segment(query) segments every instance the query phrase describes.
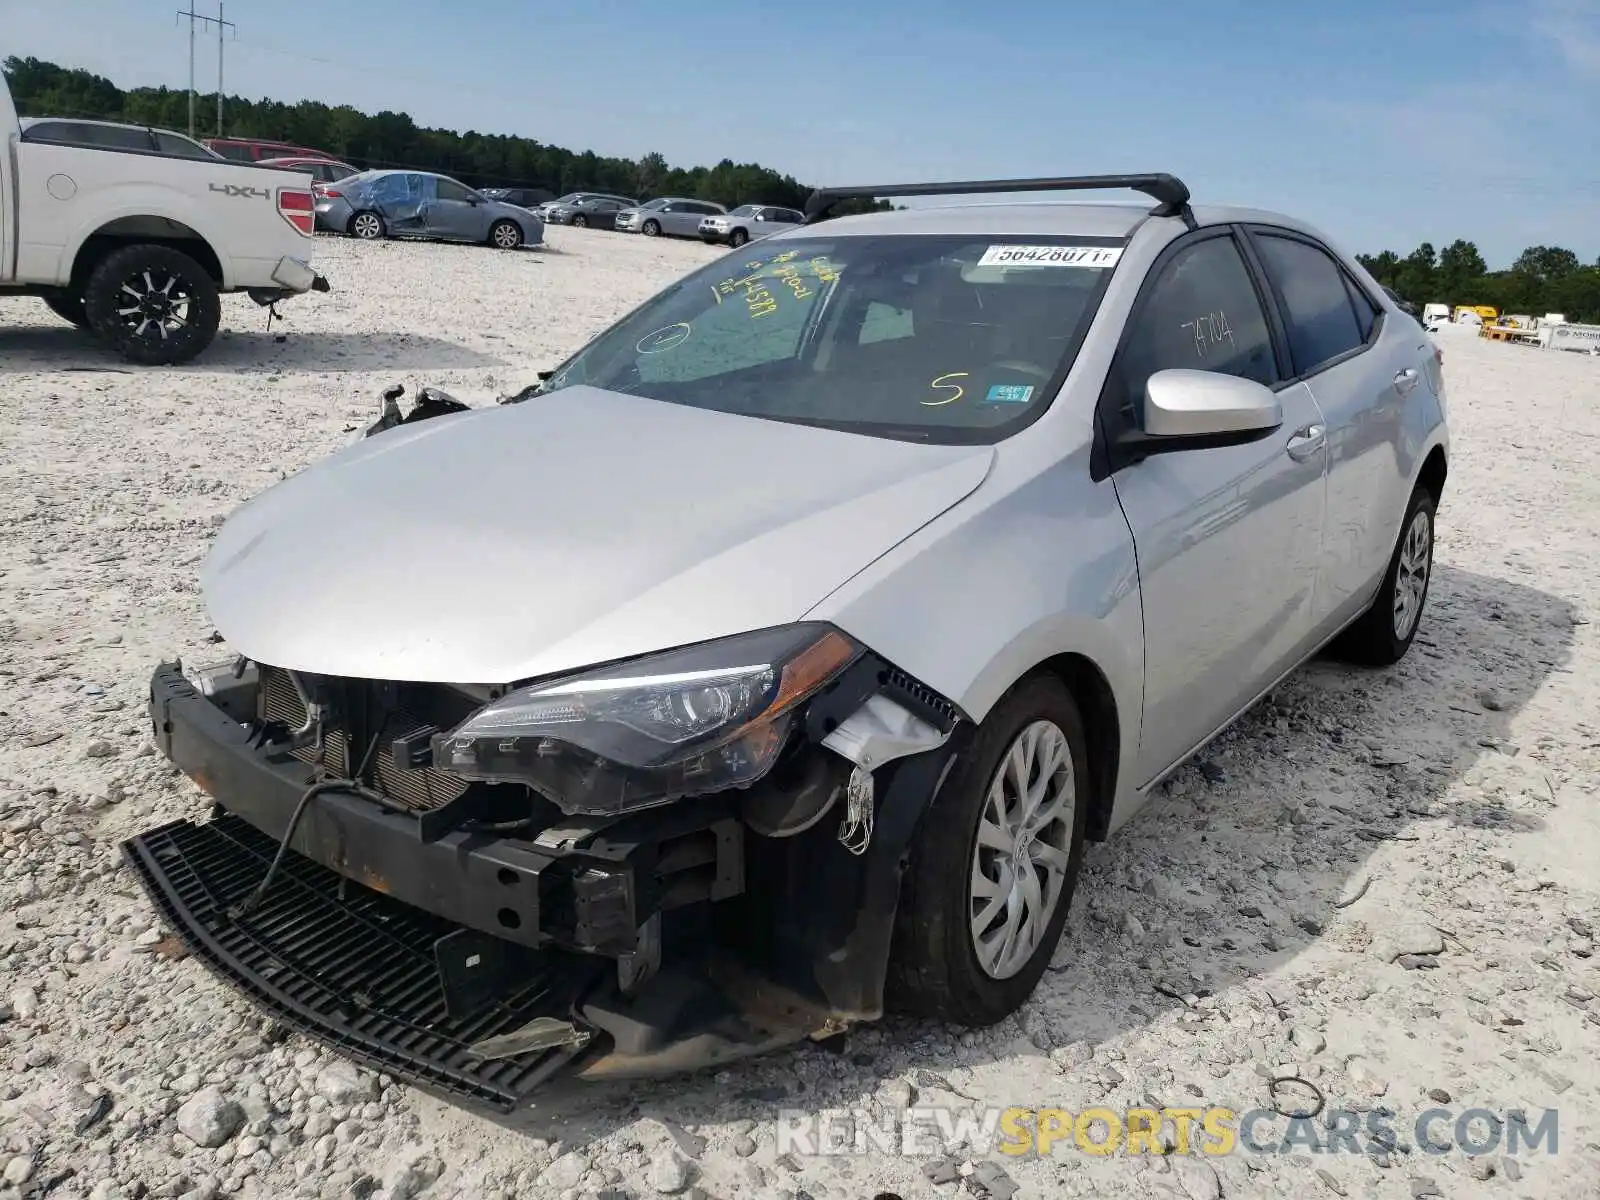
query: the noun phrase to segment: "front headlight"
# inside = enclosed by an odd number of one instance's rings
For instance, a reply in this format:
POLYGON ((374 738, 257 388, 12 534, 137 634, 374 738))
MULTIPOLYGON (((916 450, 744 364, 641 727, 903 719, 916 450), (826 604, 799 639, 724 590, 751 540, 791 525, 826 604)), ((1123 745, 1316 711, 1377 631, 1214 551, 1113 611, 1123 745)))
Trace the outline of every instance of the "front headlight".
POLYGON ((567 812, 608 815, 754 783, 770 770, 787 739, 796 709, 855 661, 862 649, 838 630, 823 624, 802 624, 736 636, 514 691, 479 710, 454 730, 432 739, 435 767, 466 779, 528 784, 567 812))

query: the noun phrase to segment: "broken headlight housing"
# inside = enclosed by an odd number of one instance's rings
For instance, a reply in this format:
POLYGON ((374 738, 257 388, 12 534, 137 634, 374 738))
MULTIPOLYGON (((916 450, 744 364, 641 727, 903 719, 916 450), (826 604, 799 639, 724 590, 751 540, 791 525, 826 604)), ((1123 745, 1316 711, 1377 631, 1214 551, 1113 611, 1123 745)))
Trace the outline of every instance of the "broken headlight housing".
POLYGON ((611 815, 755 783, 771 769, 787 739, 798 708, 858 658, 862 648, 830 625, 808 623, 755 632, 663 653, 513 691, 477 711, 454 730, 433 737, 433 761, 437 768, 466 779, 525 784, 546 796, 568 814, 611 815))

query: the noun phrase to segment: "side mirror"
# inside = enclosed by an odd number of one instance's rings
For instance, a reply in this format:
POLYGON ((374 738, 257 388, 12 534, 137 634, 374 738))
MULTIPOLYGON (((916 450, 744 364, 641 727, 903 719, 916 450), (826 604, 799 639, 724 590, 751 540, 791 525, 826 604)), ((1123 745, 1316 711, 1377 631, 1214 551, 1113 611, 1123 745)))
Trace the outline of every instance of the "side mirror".
POLYGON ((1280 427, 1284 417, 1279 399, 1271 390, 1255 381, 1227 374, 1189 369, 1169 369, 1156 372, 1147 380, 1143 434, 1152 439, 1182 438, 1212 439, 1264 433, 1280 427))

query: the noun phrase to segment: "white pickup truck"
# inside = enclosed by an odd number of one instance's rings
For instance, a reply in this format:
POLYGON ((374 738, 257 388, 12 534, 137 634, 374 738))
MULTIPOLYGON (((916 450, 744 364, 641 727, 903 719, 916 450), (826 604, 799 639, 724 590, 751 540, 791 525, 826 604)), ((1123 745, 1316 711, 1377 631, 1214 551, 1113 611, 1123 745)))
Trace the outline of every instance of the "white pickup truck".
POLYGON ((0 294, 39 295, 56 314, 94 334, 131 361, 159 366, 192 360, 213 340, 220 322, 220 293, 244 291, 264 306, 313 289, 326 292, 328 283, 308 262, 315 225, 310 177, 226 161, 183 136, 141 127, 69 120, 18 120, 8 88, 0 77, 0 294))

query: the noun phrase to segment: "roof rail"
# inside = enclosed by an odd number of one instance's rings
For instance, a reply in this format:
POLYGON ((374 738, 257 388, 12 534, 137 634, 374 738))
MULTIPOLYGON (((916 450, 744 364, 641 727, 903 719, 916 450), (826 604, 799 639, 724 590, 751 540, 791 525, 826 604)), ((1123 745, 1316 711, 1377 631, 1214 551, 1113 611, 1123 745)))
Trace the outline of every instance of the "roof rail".
POLYGON ((813 191, 805 205, 806 224, 820 221, 834 205, 846 199, 875 199, 911 196, 1126 189, 1143 193, 1158 202, 1151 216, 1181 216, 1192 226, 1193 218, 1189 208, 1190 190, 1181 180, 1167 173, 1040 178, 819 188, 813 191))

